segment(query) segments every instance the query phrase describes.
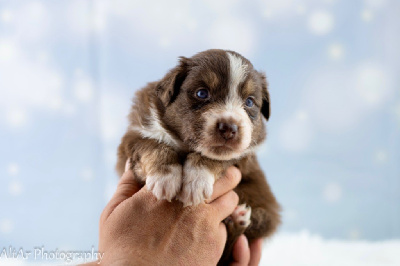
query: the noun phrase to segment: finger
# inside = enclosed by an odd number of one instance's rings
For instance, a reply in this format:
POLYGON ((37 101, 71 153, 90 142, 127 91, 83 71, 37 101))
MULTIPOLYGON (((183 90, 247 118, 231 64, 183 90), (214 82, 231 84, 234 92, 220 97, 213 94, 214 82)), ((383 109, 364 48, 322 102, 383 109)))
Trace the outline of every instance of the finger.
POLYGON ((250 245, 250 259, 249 266, 255 266, 259 265, 261 259, 262 251, 262 239, 255 239, 250 245))
POLYGON ((226 226, 225 224, 221 222, 219 225, 219 227, 220 237, 222 241, 221 243, 225 244, 224 245, 224 247, 227 240, 227 231, 226 226))
POLYGON ((224 194, 233 189, 238 185, 241 179, 241 173, 238 168, 232 166, 227 169, 225 175, 217 180, 214 185, 213 189, 213 193, 210 199, 206 201, 208 203, 213 201, 224 194))
POLYGON ((231 214, 232 214, 238 204, 239 200, 239 199, 238 195, 232 190, 227 193, 221 196, 215 200, 211 203, 209 205, 213 210, 213 215, 218 219, 218 223, 225 219, 227 217, 231 214))
POLYGON ((243 234, 239 236, 239 237, 234 245, 233 250, 232 257, 233 255, 233 261, 230 266, 240 266, 249 265, 250 259, 250 251, 248 241, 246 237, 243 234))
MULTIPOLYGON (((139 191, 141 187, 139 183, 135 180, 133 173, 131 170, 127 170, 122 176, 117 186, 117 187, 116 191, 107 205, 103 211, 102 215, 101 220, 107 219, 114 209, 125 200, 131 197, 137 192, 139 191)), ((127 160, 127 165, 124 169, 129 169, 129 165, 127 160)))

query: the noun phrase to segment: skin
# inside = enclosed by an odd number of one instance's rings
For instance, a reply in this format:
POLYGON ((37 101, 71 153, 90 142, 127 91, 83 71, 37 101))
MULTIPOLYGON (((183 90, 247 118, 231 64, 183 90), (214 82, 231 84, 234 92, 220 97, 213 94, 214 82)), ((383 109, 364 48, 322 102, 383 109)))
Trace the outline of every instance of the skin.
MULTIPOLYGON (((226 226, 221 222, 233 212, 238 203, 239 198, 233 190, 241 180, 241 172, 236 167, 230 167, 223 178, 219 179, 214 185, 214 191, 210 201, 206 204, 183 208, 179 201, 167 202, 166 200, 158 201, 145 187, 141 188, 134 178, 131 170, 127 170, 121 178, 116 191, 114 195, 103 211, 100 220, 99 252, 104 252, 104 256, 100 264, 105 265, 159 265, 162 261, 162 265, 216 265, 222 254, 227 237, 226 226)), ((235 245, 233 253, 234 262, 230 265, 258 265, 261 257, 261 251, 262 239, 257 239, 249 245, 246 237, 241 235, 235 245)), ((86 265, 98 265, 98 262, 93 262, 86 265)))

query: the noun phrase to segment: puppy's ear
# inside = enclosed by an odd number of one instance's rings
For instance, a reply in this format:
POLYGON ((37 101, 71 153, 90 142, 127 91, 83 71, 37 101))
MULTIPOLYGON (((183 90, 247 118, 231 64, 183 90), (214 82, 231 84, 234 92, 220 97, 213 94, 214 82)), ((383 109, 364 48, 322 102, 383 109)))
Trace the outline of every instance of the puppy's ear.
POLYGON ((180 92, 180 88, 184 81, 187 75, 189 66, 189 59, 184 57, 180 57, 178 65, 167 73, 164 78, 159 81, 156 88, 156 92, 158 96, 165 106, 171 104, 176 98, 180 92))
POLYGON ((270 97, 268 89, 268 82, 267 82, 265 73, 259 72, 261 80, 262 90, 262 95, 263 99, 261 111, 264 116, 266 119, 267 120, 269 119, 271 111, 270 104, 270 97))

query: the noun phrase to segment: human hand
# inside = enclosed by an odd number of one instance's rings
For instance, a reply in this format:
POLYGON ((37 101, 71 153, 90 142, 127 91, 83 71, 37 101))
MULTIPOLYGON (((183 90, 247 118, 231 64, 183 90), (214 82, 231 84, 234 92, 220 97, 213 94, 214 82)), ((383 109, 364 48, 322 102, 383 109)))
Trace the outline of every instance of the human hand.
POLYGON ((243 235, 241 235, 237 240, 234 246, 233 251, 233 261, 230 266, 242 266, 246 265, 253 266, 259 265, 261 259, 262 247, 262 239, 257 239, 255 240, 249 245, 247 238, 243 235))
POLYGON ((211 203, 183 208, 181 203, 177 201, 170 203, 164 200, 159 201, 146 189, 141 189, 134 179, 131 170, 126 171, 119 182, 116 192, 105 208, 100 219, 99 251, 104 253, 101 263, 106 265, 115 264, 156 264, 162 262, 163 265, 216 265, 222 254, 226 240, 227 234, 225 226, 222 221, 233 212, 238 203, 238 195, 232 190, 240 182, 241 174, 237 168, 231 167, 226 171, 226 175, 215 182, 211 203))

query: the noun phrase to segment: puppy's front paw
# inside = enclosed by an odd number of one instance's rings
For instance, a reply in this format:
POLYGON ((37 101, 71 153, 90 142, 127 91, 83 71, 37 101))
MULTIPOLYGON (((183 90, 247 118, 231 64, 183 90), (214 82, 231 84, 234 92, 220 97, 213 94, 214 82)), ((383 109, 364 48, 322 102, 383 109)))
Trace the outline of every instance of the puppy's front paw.
POLYGON ((182 202, 184 207, 192 205, 197 205, 204 202, 205 200, 210 198, 213 192, 213 186, 215 179, 214 175, 205 167, 201 166, 194 166, 190 163, 186 163, 183 170, 184 175, 183 180, 183 187, 181 193, 178 198, 182 202))
POLYGON ((181 189, 182 183, 182 166, 179 164, 175 164, 167 166, 165 172, 161 171, 152 171, 146 178, 146 185, 148 190, 151 191, 158 200, 166 199, 166 200, 170 201, 178 194, 181 189))
POLYGON ((241 204, 236 207, 234 211, 231 215, 231 217, 235 225, 239 227, 246 228, 250 225, 251 212, 251 208, 250 206, 246 206, 246 204, 241 204))

